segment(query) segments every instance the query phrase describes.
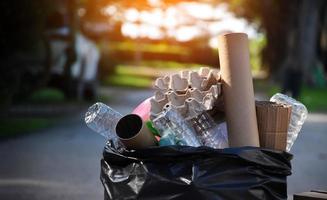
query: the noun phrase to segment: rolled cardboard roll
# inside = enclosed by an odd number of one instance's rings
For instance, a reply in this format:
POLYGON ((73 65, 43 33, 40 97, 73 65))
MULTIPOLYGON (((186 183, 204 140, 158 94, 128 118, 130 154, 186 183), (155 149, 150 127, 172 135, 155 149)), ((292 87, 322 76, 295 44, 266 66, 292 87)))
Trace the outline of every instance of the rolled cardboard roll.
POLYGON ((151 146, 155 146, 157 142, 154 136, 147 127, 145 123, 143 121, 141 117, 135 114, 130 114, 125 116, 119 120, 116 126, 116 133, 121 142, 125 145, 126 148, 131 149, 140 149, 145 148, 151 146))
POLYGON ((260 146, 255 108, 255 103, 252 78, 249 59, 249 47, 247 35, 243 33, 231 33, 219 36, 219 40, 218 47, 220 63, 222 85, 223 87, 223 94, 229 138, 229 143, 230 147, 251 146, 260 146))
POLYGON ((291 112, 291 105, 282 104, 278 104, 274 102, 266 101, 256 101, 256 110, 258 125, 259 134, 260 142, 261 147, 280 150, 284 151, 286 150, 287 140, 288 128, 290 120, 291 112))

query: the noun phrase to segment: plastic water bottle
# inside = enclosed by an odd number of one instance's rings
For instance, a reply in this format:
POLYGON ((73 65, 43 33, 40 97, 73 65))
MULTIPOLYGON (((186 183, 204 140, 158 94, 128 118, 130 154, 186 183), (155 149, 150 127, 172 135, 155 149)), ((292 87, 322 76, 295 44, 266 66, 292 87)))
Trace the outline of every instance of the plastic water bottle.
POLYGON ((190 146, 197 147, 201 145, 196 136, 194 131, 180 114, 175 110, 171 108, 164 112, 164 113, 153 120, 154 124, 154 126, 158 129, 161 134, 161 138, 159 144, 160 146, 175 145, 185 145, 190 146))
POLYGON ((85 121, 88 127, 94 131, 100 134, 109 140, 113 140, 115 143, 118 139, 115 129, 118 122, 122 117, 122 115, 108 106, 102 103, 98 102, 91 106, 88 110, 85 115, 85 121))
POLYGON ((184 145, 186 145, 196 147, 201 146, 201 144, 196 136, 196 132, 190 126, 187 122, 176 110, 171 109, 166 112, 166 116, 169 121, 172 122, 171 124, 177 139, 177 144, 184 145))
POLYGON ((164 113, 163 113, 153 120, 153 124, 156 129, 158 130, 161 137, 160 141, 159 142, 159 146, 163 146, 176 145, 176 138, 174 132, 173 132, 171 123, 166 117, 164 113))
POLYGON ((307 117, 308 113, 307 108, 300 102, 286 95, 279 93, 277 93, 271 97, 270 101, 284 104, 291 105, 292 107, 290 123, 288 128, 287 141, 286 151, 290 151, 290 150, 294 143, 301 129, 303 124, 307 117))
POLYGON ((195 130, 201 143, 205 146, 207 146, 213 148, 220 149, 228 147, 228 140, 226 128, 224 132, 224 127, 219 125, 215 123, 211 116, 206 112, 202 112, 201 114, 188 120, 188 121, 195 130))

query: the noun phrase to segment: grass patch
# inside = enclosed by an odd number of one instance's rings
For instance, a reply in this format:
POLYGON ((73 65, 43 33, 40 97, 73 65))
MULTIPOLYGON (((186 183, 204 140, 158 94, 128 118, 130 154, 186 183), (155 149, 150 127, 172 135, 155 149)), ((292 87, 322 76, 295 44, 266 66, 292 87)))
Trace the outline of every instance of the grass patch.
POLYGON ((120 76, 132 76, 137 77, 135 76, 141 77, 145 77, 154 78, 160 76, 161 70, 156 70, 156 69, 143 66, 138 66, 122 65, 118 65, 115 70, 115 76, 119 75, 120 76))
POLYGON ((261 59, 261 55, 262 49, 266 46, 267 42, 265 36, 261 36, 255 39, 251 39, 250 42, 249 46, 250 50, 250 60, 252 71, 257 72, 259 72, 261 69, 262 63, 261 59))
POLYGON ((106 78, 103 82, 104 85, 111 85, 128 87, 139 88, 146 88, 151 87, 153 80, 154 79, 149 78, 133 76, 125 75, 113 75, 115 76, 110 76, 106 78))
POLYGON ((32 93, 28 99, 29 102, 32 103, 61 103, 65 101, 65 96, 63 92, 61 90, 53 88, 43 88, 32 93))
POLYGON ((175 62, 167 61, 168 62, 156 61, 143 61, 140 65, 128 64, 121 64, 116 66, 115 69, 115 73, 119 75, 130 75, 139 76, 154 77, 158 77, 164 75, 173 71, 175 72, 187 69, 194 70, 205 66, 193 63, 187 63, 189 64, 175 62))
POLYGON ((141 65, 123 64, 117 65, 115 69, 115 73, 105 78, 102 82, 102 84, 137 88, 146 88, 151 87, 155 79, 158 77, 177 72, 181 70, 190 69, 197 69, 203 65, 192 63, 184 64, 186 63, 181 63, 170 61, 142 61, 141 65))
POLYGON ((29 133, 38 130, 46 128, 50 126, 54 123, 54 119, 34 118, 9 118, 7 119, 0 119, 0 137, 4 137, 15 136, 21 134, 29 133))
POLYGON ((104 94, 101 94, 96 97, 96 101, 101 102, 110 102, 112 99, 112 97, 104 94))
POLYGON ((184 55, 188 55, 189 53, 189 49, 185 47, 178 45, 174 45, 163 43, 154 44, 148 43, 141 43, 133 41, 123 41, 121 42, 117 41, 110 41, 110 43, 103 43, 101 47, 101 48, 110 51, 108 52, 117 51, 130 51, 134 52, 137 49, 142 52, 163 53, 173 54, 184 55))
POLYGON ((300 97, 300 101, 305 105, 306 105, 309 111, 314 112, 327 112, 327 88, 313 88, 305 87, 302 89, 302 93, 300 97))
MULTIPOLYGON (((313 88, 305 86, 301 89, 301 94, 299 98, 299 101, 304 104, 307 108, 309 112, 327 112, 327 88, 313 88)), ((267 91, 267 95, 270 97, 279 92, 281 92, 281 88, 279 86, 275 85, 271 85, 267 91)))
MULTIPOLYGON (((171 61, 154 60, 150 61, 142 61, 141 64, 143 66, 147 66, 153 68, 171 69, 181 70, 182 69, 195 69, 201 67, 205 67, 205 65, 203 65, 195 63, 183 63, 172 61, 171 61)), ((208 65, 207 67, 209 67, 208 65)))

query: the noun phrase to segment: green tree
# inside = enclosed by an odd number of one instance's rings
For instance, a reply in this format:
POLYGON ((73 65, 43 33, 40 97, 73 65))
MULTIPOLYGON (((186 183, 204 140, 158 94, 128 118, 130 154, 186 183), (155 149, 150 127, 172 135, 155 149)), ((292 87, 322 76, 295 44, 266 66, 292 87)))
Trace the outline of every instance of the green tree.
POLYGON ((273 78, 278 79, 283 78, 284 85, 290 77, 289 75, 297 75, 295 86, 297 91, 303 82, 308 83, 312 83, 312 69, 318 65, 316 63, 322 61, 326 66, 326 46, 321 45, 321 38, 325 37, 326 28, 327 2, 322 0, 290 0, 286 1, 280 0, 262 0, 258 1, 244 0, 227 0, 230 4, 230 9, 239 16, 246 18, 249 21, 258 24, 260 29, 266 36, 267 40, 267 44, 262 53, 262 59, 265 67, 269 69, 273 78))

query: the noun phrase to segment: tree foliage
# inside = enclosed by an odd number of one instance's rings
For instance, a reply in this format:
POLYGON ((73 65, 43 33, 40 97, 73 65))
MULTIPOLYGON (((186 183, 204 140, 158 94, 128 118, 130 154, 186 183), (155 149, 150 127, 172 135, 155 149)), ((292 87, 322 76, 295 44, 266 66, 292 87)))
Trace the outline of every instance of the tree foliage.
POLYGON ((267 44, 262 53, 263 63, 275 77, 281 77, 280 75, 289 69, 299 72, 302 76, 304 81, 311 82, 311 73, 317 62, 322 62, 326 65, 326 53, 318 53, 326 51, 324 46, 320 42, 323 36, 325 37, 323 33, 326 28, 326 13, 327 5, 326 1, 320 0, 309 1, 305 0, 290 0, 286 1, 280 0, 262 0, 258 1, 246 0, 226 0, 230 5, 231 10, 239 16, 246 18, 249 21, 258 24, 260 29, 265 35, 267 39, 267 44))

